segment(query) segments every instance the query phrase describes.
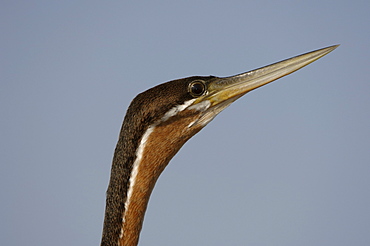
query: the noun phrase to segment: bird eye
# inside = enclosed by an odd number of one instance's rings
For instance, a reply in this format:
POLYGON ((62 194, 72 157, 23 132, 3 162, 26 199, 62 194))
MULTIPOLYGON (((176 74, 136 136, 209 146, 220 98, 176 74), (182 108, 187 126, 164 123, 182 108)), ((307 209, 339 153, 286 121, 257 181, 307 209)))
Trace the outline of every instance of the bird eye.
POLYGON ((189 90, 190 94, 194 97, 196 97, 200 96, 204 94, 206 90, 206 86, 204 82, 200 80, 198 80, 191 82, 189 85, 189 90))

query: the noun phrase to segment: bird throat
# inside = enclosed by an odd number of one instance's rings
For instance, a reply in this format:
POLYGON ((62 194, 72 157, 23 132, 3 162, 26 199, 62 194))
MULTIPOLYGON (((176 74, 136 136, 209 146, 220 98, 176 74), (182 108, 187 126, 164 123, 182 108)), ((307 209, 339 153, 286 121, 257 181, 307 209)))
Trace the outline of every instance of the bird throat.
POLYGON ((196 121, 199 117, 197 110, 184 110, 169 118, 164 121, 149 126, 143 135, 136 153, 136 157, 131 170, 127 195, 122 216, 122 223, 119 236, 119 245, 124 246, 133 245, 137 245, 139 238, 139 233, 141 230, 148 202, 152 191, 158 178, 171 159, 176 154, 186 141, 203 128, 201 126, 193 127, 189 127, 192 122, 196 121))

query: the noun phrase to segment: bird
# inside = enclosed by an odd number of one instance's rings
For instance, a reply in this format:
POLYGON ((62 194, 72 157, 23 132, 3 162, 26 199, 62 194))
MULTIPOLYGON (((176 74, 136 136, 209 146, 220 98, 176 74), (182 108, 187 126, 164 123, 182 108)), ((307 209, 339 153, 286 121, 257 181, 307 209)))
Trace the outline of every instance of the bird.
POLYGON ((184 144, 188 140, 197 133, 233 102, 247 93, 293 72, 305 66, 326 55, 338 47, 340 45, 333 45, 278 62, 251 71, 228 77, 204 76, 194 76, 175 80, 160 84, 137 95, 132 101, 126 112, 113 156, 109 185, 106 194, 106 205, 102 236, 101 246, 137 246, 150 196, 158 178, 169 162, 184 144))

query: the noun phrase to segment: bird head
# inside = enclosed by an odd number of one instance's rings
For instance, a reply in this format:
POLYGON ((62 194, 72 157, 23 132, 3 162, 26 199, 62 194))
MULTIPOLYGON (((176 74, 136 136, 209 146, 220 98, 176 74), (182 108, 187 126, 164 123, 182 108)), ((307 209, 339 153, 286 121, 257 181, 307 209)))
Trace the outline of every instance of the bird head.
POLYGON ((251 71, 228 77, 202 76, 196 76, 175 80, 161 84, 146 91, 138 95, 133 101, 129 109, 134 114, 138 114, 140 119, 144 120, 146 126, 164 124, 178 120, 186 122, 185 129, 195 133, 209 123, 212 119, 233 102, 247 93, 255 89, 267 84, 291 73, 309 64, 334 50, 338 45, 328 47, 314 51, 288 59, 263 67, 251 71))

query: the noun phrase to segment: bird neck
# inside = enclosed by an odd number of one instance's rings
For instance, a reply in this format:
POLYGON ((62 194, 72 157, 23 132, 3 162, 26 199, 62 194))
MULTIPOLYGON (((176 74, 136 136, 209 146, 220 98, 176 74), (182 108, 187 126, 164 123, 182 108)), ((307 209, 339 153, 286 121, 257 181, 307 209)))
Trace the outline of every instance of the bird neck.
MULTIPOLYGON (((120 138, 114 155, 111 173, 111 178, 107 193, 106 211, 103 232, 102 245, 109 245, 132 246, 137 245, 145 214, 150 195, 158 178, 171 159, 188 139, 198 132, 202 128, 189 128, 188 126, 198 118, 198 116, 190 114, 184 117, 183 112, 178 115, 166 120, 166 121, 153 124, 146 128, 139 141, 136 148, 129 147, 130 138, 120 138), (179 131, 176 129, 187 129, 183 131, 179 131)), ((121 134, 125 134, 124 127, 121 134)))

